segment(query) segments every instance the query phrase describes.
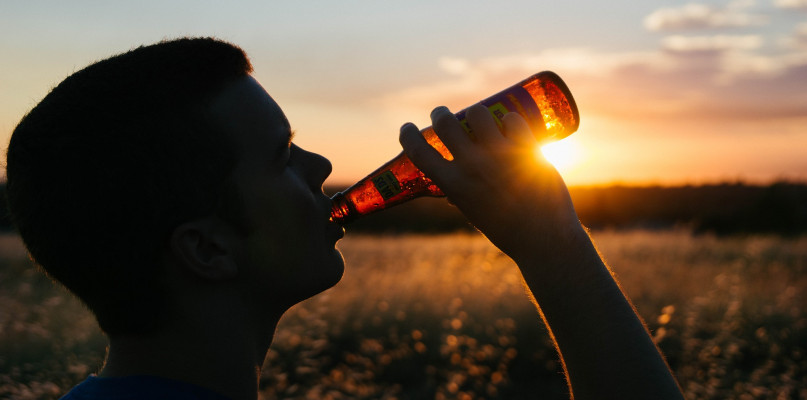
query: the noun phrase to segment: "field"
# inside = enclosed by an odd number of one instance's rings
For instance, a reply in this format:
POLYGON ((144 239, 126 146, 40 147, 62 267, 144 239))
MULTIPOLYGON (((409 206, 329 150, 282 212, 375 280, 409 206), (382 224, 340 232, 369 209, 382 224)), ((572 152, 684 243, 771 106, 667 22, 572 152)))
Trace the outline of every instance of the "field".
MULTIPOLYGON (((340 243, 347 265, 344 279, 336 288, 296 306, 281 321, 262 379, 262 398, 340 399, 353 398, 441 399, 471 399, 568 398, 556 355, 536 311, 529 302, 514 264, 475 233, 462 233, 431 236, 349 236, 340 243)), ((594 239, 641 314, 690 399, 807 399, 807 238, 693 236, 684 231, 594 231, 594 239)), ((30 265, 15 236, 0 237, 0 398, 53 399, 99 367, 106 343, 88 314, 73 298, 53 286, 30 265)))

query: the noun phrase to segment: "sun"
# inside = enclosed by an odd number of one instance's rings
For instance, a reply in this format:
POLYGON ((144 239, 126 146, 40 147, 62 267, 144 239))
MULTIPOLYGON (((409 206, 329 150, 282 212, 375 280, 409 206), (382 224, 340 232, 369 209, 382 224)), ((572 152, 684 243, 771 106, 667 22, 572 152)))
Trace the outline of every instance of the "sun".
POLYGON ((536 156, 543 154, 544 157, 560 171, 573 168, 580 160, 582 155, 581 154, 580 146, 573 140, 570 138, 547 144, 543 146, 536 147, 536 156))

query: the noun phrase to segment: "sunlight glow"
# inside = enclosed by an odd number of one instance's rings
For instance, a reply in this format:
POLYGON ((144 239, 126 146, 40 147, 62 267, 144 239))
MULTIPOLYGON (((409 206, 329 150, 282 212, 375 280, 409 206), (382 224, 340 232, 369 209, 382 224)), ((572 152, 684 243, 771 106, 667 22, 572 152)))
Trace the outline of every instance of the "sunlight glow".
POLYGON ((543 154, 544 157, 559 170, 569 169, 575 166, 581 159, 581 151, 579 146, 575 141, 569 140, 563 140, 547 144, 541 147, 536 147, 536 156, 539 156, 538 151, 543 154))

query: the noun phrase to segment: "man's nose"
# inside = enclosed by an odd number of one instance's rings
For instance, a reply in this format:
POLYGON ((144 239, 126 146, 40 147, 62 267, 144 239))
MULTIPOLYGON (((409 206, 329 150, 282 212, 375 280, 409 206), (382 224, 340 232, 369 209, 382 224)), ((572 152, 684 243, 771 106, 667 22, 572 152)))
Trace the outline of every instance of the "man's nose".
POLYGON ((321 188, 325 180, 332 173, 332 165, 330 161, 322 155, 304 150, 300 147, 306 166, 305 165, 306 178, 314 190, 318 190, 321 188))

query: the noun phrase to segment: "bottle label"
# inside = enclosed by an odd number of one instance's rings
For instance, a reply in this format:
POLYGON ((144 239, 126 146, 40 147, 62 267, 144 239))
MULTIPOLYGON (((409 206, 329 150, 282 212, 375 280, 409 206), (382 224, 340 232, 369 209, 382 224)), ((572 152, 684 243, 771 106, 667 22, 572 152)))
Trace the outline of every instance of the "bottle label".
POLYGON ((372 179, 376 189, 385 201, 398 194, 402 191, 401 185, 395 175, 391 171, 387 170, 372 179))
MULTIPOLYGON (((494 117, 499 128, 503 127, 502 118, 509 112, 516 112, 526 119, 530 126, 533 126, 536 119, 541 117, 541 113, 528 91, 520 86, 514 86, 505 91, 491 97, 482 101, 482 104, 486 106, 494 117)), ((465 117, 465 111, 462 111, 456 115, 463 127, 470 136, 473 137, 473 133, 469 126, 465 117)))

